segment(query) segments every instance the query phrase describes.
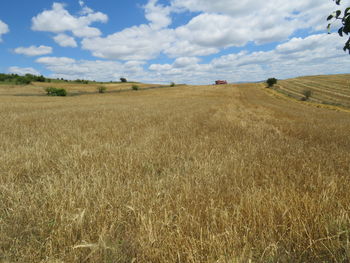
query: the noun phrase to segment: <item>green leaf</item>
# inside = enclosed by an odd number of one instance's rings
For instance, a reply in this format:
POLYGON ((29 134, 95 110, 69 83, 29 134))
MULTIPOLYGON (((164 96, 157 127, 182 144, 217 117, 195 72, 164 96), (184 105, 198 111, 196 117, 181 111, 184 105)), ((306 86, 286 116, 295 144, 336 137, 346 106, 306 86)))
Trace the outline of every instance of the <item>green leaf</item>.
POLYGON ((343 49, 344 51, 349 50, 349 55, 350 53, 350 37, 349 39, 345 44, 344 48, 343 49))
POLYGON ((344 16, 346 16, 350 14, 350 7, 349 7, 347 8, 346 8, 344 12, 344 16))
POLYGON ((337 10, 335 14, 336 19, 337 18, 341 15, 341 11, 339 10, 337 10))
POLYGON ((343 27, 342 27, 338 30, 338 34, 342 37, 343 37, 343 27))
POLYGON ((346 24, 345 25, 343 28, 343 32, 346 34, 350 33, 350 23, 346 24))
POLYGON ((333 17, 333 15, 329 15, 327 18, 327 21, 331 20, 333 17))
POLYGON ((344 17, 342 21, 343 21, 344 24, 345 22, 345 25, 350 25, 350 15, 346 17, 344 17))

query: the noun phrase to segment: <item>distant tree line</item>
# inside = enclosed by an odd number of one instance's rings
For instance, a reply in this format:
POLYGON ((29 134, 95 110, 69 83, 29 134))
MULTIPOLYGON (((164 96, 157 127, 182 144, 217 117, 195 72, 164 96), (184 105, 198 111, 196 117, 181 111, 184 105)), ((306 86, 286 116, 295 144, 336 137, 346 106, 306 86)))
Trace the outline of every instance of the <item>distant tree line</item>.
POLYGON ((14 74, 10 74, 0 73, 0 82, 10 83, 19 84, 29 84, 32 82, 73 82, 81 84, 87 84, 90 82, 96 82, 94 81, 90 81, 81 79, 71 80, 67 80, 63 78, 51 79, 53 78, 47 78, 42 75, 38 76, 39 75, 27 74, 23 75, 14 74))
MULTIPOLYGON (((20 85, 24 85, 29 84, 32 82, 72 82, 80 84, 88 84, 91 82, 96 83, 96 81, 94 80, 87 80, 81 79, 71 80, 67 80, 63 78, 59 78, 55 79, 51 78, 47 78, 42 75, 24 74, 26 75, 10 74, 0 73, 0 83, 11 83, 20 85)), ((127 78, 121 77, 119 82, 127 82, 127 78)), ((114 81, 110 81, 111 83, 114 81)))
POLYGON ((23 76, 21 76, 17 74, 8 74, 0 73, 0 82, 5 82, 19 84, 29 84, 34 81, 37 82, 50 82, 48 79, 41 75, 39 76, 34 75, 30 74, 26 74, 23 76))
POLYGON ((90 82, 87 80, 80 79, 82 80, 78 79, 74 81, 74 82, 82 84, 87 84, 90 82))

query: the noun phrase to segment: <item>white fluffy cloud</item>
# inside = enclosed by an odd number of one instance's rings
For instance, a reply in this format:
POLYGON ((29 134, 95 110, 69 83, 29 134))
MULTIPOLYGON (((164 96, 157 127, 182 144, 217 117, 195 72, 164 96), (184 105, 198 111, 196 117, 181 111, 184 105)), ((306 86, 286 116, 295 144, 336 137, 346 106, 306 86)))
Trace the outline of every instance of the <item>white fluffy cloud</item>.
POLYGON ((161 5, 157 5, 157 0, 151 0, 144 6, 145 12, 145 16, 147 20, 151 22, 150 26, 155 29, 158 29, 166 27, 170 25, 172 21, 170 15, 171 10, 170 6, 165 7, 161 5))
POLYGON ((74 38, 65 34, 62 33, 57 35, 53 38, 55 42, 59 45, 63 47, 76 47, 78 46, 74 38))
POLYGON ((19 67, 15 66, 11 67, 9 67, 7 71, 8 71, 8 73, 16 74, 20 75, 31 74, 36 75, 40 75, 40 72, 35 69, 30 67, 24 68, 19 67))
POLYGON ((142 65, 145 63, 141 61, 129 61, 125 63, 121 63, 112 61, 105 61, 97 60, 93 61, 89 60, 77 60, 66 57, 41 57, 36 60, 36 62, 42 64, 49 70, 53 72, 52 77, 58 78, 73 79, 79 79, 100 80, 104 81, 117 80, 122 76, 127 78, 131 77, 137 78, 145 74, 142 65))
POLYGON ((42 55, 51 54, 52 52, 52 47, 41 45, 39 46, 21 47, 14 49, 14 52, 18 54, 22 54, 28 56, 38 56, 42 55))
MULTIPOLYGON (((230 0, 172 0, 160 2, 160 0, 148 0, 143 7, 147 23, 130 27, 103 37, 99 29, 90 25, 95 22, 104 22, 108 19, 106 15, 88 8, 83 1, 79 1, 81 10, 78 16, 71 15, 62 4, 54 3, 52 9, 44 11, 32 19, 32 29, 56 33, 54 40, 61 46, 77 47, 76 39, 81 38, 81 48, 89 51, 94 56, 108 61, 96 60, 92 61, 58 57, 45 57, 37 59, 38 63, 42 64, 56 76, 71 79, 81 78, 101 80, 112 80, 124 76, 135 80, 149 82, 204 83, 211 83, 216 79, 226 79, 231 82, 253 80, 262 80, 272 76, 282 78, 308 74, 341 73, 347 68, 348 58, 341 50, 344 40, 335 35, 319 34, 318 30, 326 31, 326 18, 336 7, 333 1, 315 0, 296 1, 274 0, 259 1, 251 0, 244 0, 234 3, 230 0), (229 54, 229 48, 238 47, 243 50, 248 42, 258 50, 260 44, 273 43, 278 46, 270 51, 239 51, 229 54), (178 21, 174 16, 183 12, 192 16, 182 25, 172 25, 172 21, 178 21), (145 62, 165 55, 173 60, 164 64, 155 62, 150 65, 145 62), (226 55, 212 59, 206 58, 197 58, 219 53, 224 50, 226 55), (303 30, 307 37, 291 37, 299 30, 303 30), (121 60, 117 62, 108 60, 121 60)), ((343 0, 344 5, 350 4, 350 0, 343 0)))
MULTIPOLYGON (((255 0, 247 0, 237 1, 233 3, 232 0, 218 0, 214 1, 210 0, 172 0, 171 3, 172 7, 185 11, 215 14, 224 14, 232 17, 243 18, 251 16, 256 16, 262 21, 269 18, 275 21, 279 21, 286 20, 290 21, 298 17, 308 14, 305 18, 307 20, 307 16, 311 16, 311 12, 320 11, 321 9, 334 10, 334 4, 332 1, 314 0, 296 1, 274 0, 257 1, 255 0)), ((241 22, 241 26, 245 25, 247 21, 244 18, 241 22)), ((347 5, 348 0, 344 0, 342 5, 347 5)), ((320 13, 312 13, 318 18, 320 13)), ((314 27, 314 24, 310 25, 314 27)))
MULTIPOLYGON (((216 79, 224 78, 231 82, 246 81, 256 81, 263 80, 269 77, 285 78, 303 75, 320 74, 345 73, 348 67, 348 58, 341 49, 343 45, 343 40, 336 35, 316 34, 303 38, 294 38, 287 42, 279 45, 274 50, 254 52, 250 53, 246 51, 222 56, 214 59, 210 63, 204 64, 198 63, 194 60, 183 67, 177 65, 178 59, 172 64, 153 64, 148 68, 161 80, 171 79, 180 82, 197 83, 202 84, 211 83, 216 79)), ((181 58, 180 61, 190 61, 192 58, 181 58)))
POLYGON ((2 21, 0 19, 0 42, 2 42, 2 35, 7 33, 9 32, 9 28, 7 24, 6 24, 2 21))
POLYGON ((171 19, 170 14, 171 10, 170 6, 165 6, 157 4, 158 0, 149 0, 147 4, 143 7, 145 11, 145 16, 149 23, 131 27, 110 35, 106 37, 86 38, 82 41, 82 45, 83 49, 90 50, 94 56, 109 59, 132 60, 146 60, 155 58, 163 51, 170 48, 171 43, 175 42, 175 35, 173 30, 165 28, 171 24, 171 19))
POLYGON ((67 65, 68 66, 76 62, 75 61, 75 60, 71 58, 65 57, 41 57, 36 60, 36 62, 44 64, 50 66, 58 67, 67 65))
POLYGON ((176 68, 185 68, 198 63, 200 60, 198 58, 194 57, 179 57, 174 61, 173 66, 176 68))
POLYGON ((134 80, 155 83, 169 83, 173 81, 177 83, 209 84, 218 79, 226 79, 230 82, 247 81, 257 81, 266 79, 270 77, 285 78, 303 75, 340 73, 345 73, 348 68, 348 56, 342 52, 343 40, 336 35, 316 34, 303 38, 294 38, 279 45, 275 49, 268 51, 259 51, 253 52, 243 51, 226 55, 213 59, 206 63, 202 63, 200 59, 196 57, 180 57, 175 59, 173 63, 159 64, 152 64, 147 66, 145 62, 138 60, 132 60, 124 63, 98 60, 94 61, 82 60, 76 60, 64 57, 43 57, 35 60, 44 66, 49 70, 53 72, 53 77, 62 77, 68 79, 75 79, 79 78, 101 80, 115 80, 123 76, 134 80), (149 67, 144 70, 144 66, 149 67))
POLYGON ((167 29, 161 30, 156 30, 148 25, 141 25, 129 28, 117 33, 108 36, 104 38, 98 38, 84 39, 82 42, 83 49, 92 51, 94 56, 109 59, 134 60, 146 60, 155 58, 159 55, 161 51, 167 49, 172 41, 174 41, 174 36, 171 30, 167 29))
POLYGON ((172 42, 169 46, 169 47, 164 50, 164 53, 170 57, 173 58, 185 56, 205 56, 218 53, 221 49, 214 47, 204 47, 186 40, 179 40, 172 42))
MULTIPOLYGON (((300 29, 312 28, 315 30, 325 29, 326 25, 325 17, 335 8, 332 1, 315 0, 301 1, 269 0, 264 1, 246 0, 233 3, 232 0, 173 0, 172 5, 173 9, 194 12, 199 12, 199 14, 193 18, 185 25, 179 27, 175 30, 177 38, 183 41, 187 41, 188 47, 182 50, 190 49, 193 44, 203 48, 219 49, 227 47, 238 47, 246 45, 250 41, 258 45, 261 44, 285 40, 295 32, 300 29)), ((180 48, 177 52, 172 52, 176 55, 182 55, 180 48)), ((179 45, 176 42, 173 46, 179 45)))
POLYGON ((51 10, 46 10, 36 16, 32 18, 32 30, 39 31, 43 31, 57 33, 62 33, 68 31, 72 32, 75 36, 80 37, 96 37, 102 34, 101 33, 100 30, 94 27, 90 27, 91 24, 95 22, 100 22, 104 23, 108 21, 108 16, 100 12, 94 12, 90 9, 83 9, 83 13, 79 16, 73 16, 66 10, 64 5, 60 3, 53 3, 51 10))
POLYGON ((300 1, 270 0, 263 1, 248 0, 232 3, 232 0, 172 0, 168 6, 161 5, 158 0, 149 0, 144 7, 146 18, 150 24, 134 26, 104 37, 91 37, 82 41, 82 48, 91 51, 94 56, 109 59, 119 59, 123 60, 134 59, 153 59, 162 53, 170 57, 205 56, 218 53, 223 49, 231 47, 241 47, 252 41, 257 45, 287 40, 296 30, 311 28, 315 30, 325 30, 326 24, 325 18, 335 7, 333 1, 315 0, 300 1), (181 12, 196 12, 189 22, 181 26, 170 28, 172 21, 172 14, 181 12))

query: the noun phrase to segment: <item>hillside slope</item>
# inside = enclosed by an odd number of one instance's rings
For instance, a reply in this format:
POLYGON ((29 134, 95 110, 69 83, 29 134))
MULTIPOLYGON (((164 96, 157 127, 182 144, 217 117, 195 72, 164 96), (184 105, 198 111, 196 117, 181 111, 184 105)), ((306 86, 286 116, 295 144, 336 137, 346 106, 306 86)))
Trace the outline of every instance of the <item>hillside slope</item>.
POLYGON ((340 75, 332 75, 310 76, 296 78, 292 79, 282 80, 278 82, 278 85, 274 86, 275 90, 294 98, 299 99, 304 98, 304 91, 311 91, 311 96, 309 101, 324 104, 340 106, 350 107, 350 74, 342 74, 340 75))

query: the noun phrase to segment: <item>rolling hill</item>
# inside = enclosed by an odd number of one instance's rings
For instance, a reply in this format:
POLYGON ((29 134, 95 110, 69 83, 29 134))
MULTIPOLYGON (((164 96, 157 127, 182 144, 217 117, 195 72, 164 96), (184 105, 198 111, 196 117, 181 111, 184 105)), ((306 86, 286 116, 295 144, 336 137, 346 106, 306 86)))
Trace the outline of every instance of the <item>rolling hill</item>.
POLYGON ((275 90, 282 93, 299 100, 304 97, 304 91, 311 91, 311 97, 308 99, 312 102, 331 105, 350 107, 350 74, 342 74, 340 75, 308 76, 278 81, 278 85, 274 86, 275 90))

